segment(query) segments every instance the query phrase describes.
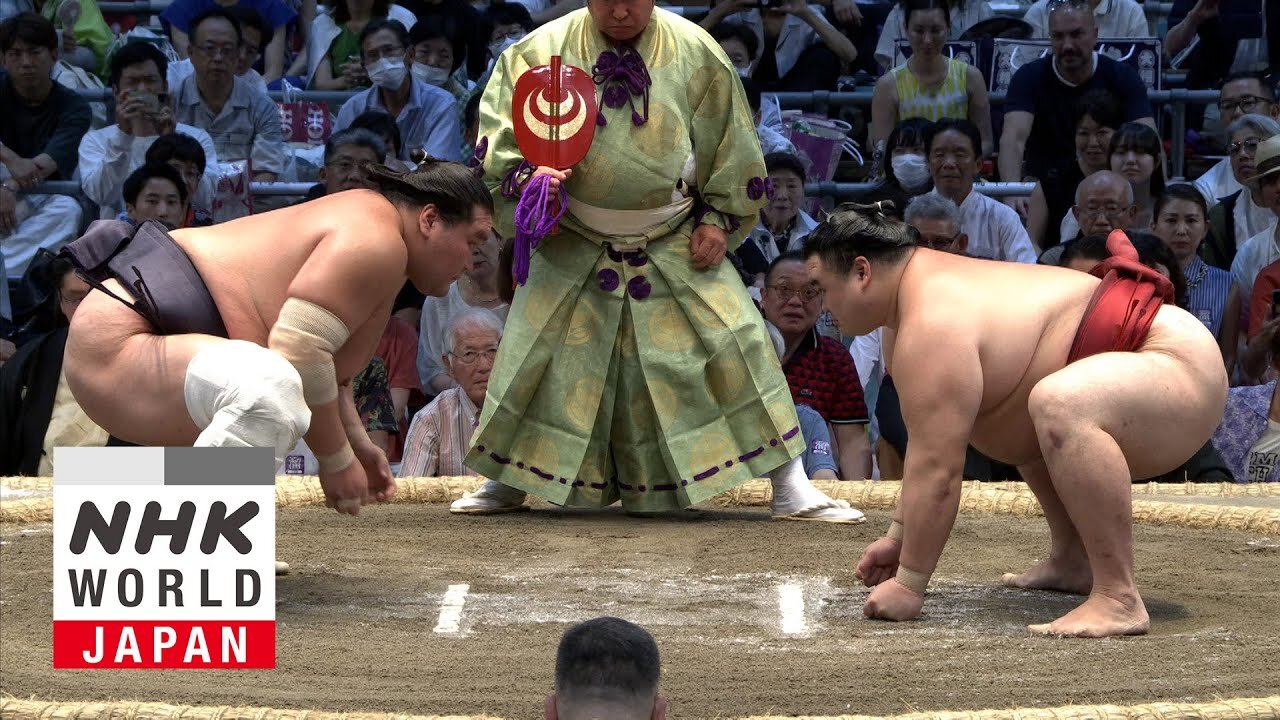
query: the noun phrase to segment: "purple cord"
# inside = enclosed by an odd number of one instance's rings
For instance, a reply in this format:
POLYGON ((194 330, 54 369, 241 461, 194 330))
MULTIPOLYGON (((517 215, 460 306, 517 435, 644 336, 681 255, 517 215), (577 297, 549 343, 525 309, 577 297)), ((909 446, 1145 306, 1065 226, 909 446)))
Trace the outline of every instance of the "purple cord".
POLYGON ((566 212, 567 194, 563 186, 559 187, 559 196, 556 210, 550 214, 547 209, 551 194, 550 184, 553 177, 548 175, 537 175, 530 179, 524 188, 514 214, 514 222, 516 230, 513 259, 513 276, 519 286, 527 282, 530 265, 531 254, 545 236, 549 234, 566 212))

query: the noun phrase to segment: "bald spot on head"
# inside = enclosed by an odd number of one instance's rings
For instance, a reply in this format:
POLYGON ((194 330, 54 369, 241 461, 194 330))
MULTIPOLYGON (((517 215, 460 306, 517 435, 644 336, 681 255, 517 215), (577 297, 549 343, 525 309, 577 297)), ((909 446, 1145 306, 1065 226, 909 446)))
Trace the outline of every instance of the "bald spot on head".
POLYGON ((1078 185, 1075 196, 1075 205, 1080 206, 1086 206, 1091 198, 1102 200, 1113 200, 1126 206, 1134 204, 1134 196, 1132 187, 1127 179, 1117 173, 1107 170, 1102 170, 1089 175, 1078 185))

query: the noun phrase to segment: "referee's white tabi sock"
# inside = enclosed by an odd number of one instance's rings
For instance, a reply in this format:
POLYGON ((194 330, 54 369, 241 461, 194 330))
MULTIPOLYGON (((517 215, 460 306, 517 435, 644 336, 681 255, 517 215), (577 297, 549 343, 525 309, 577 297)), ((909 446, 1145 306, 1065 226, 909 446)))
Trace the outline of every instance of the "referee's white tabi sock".
POLYGON ((457 514, 494 514, 519 511, 528 508, 524 503, 527 496, 525 492, 493 480, 488 480, 477 492, 467 494, 450 505, 450 512, 457 514))
POLYGON ((864 514, 853 508, 845 501, 832 499, 815 487, 806 475, 800 457, 795 457, 770 473, 773 494, 772 513, 775 517, 789 519, 854 524, 865 521, 864 514))

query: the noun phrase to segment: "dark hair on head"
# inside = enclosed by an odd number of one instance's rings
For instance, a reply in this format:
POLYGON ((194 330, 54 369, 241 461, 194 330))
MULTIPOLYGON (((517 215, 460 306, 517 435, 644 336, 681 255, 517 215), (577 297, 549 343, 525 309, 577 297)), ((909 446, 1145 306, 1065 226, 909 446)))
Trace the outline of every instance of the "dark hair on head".
POLYGON ((760 87, 749 77, 738 77, 741 83, 747 96, 749 106, 753 113, 758 112, 761 106, 762 94, 760 87))
POLYGON ((657 644, 650 633, 636 624, 614 617, 600 617, 577 624, 567 630, 562 637, 556 654, 555 689, 558 701, 566 704, 600 702, 612 704, 639 703, 653 700, 657 693, 660 674, 660 658, 657 644))
POLYGON ((113 87, 118 86, 124 69, 133 66, 142 64, 149 61, 154 63, 162 80, 166 79, 167 75, 168 59, 164 54, 155 44, 142 40, 133 40, 125 44, 116 51, 111 59, 109 73, 109 85, 113 87))
POLYGON ((1174 288, 1175 304, 1184 309, 1187 307, 1187 286, 1185 276, 1172 251, 1162 239, 1152 233, 1127 231, 1127 235, 1138 253, 1140 262, 1148 267, 1154 269, 1159 265, 1164 267, 1168 272, 1174 288))
POLYGON ((465 35, 454 16, 445 14, 433 14, 422 16, 409 32, 409 44, 415 46, 423 42, 436 39, 442 39, 449 42, 452 53, 451 73, 456 71, 466 59, 468 50, 465 40, 465 35))
POLYGON ((519 25, 527 32, 534 28, 534 23, 528 9, 522 4, 515 2, 504 2, 500 3, 490 3, 482 14, 482 19, 488 22, 488 32, 483 36, 487 39, 492 37, 493 30, 502 25, 519 25))
MULTIPOLYGON (((351 14, 347 4, 347 0, 337 0, 333 5, 332 18, 336 26, 340 27, 351 20, 351 14)), ((389 10, 392 0, 374 0, 370 13, 370 17, 379 18, 385 17, 389 14, 389 10)))
POLYGON ((387 153, 398 157, 402 146, 399 128, 394 119, 386 112, 382 110, 367 110, 353 119, 349 127, 368 129, 381 137, 388 144, 387 153))
POLYGON ((807 177, 803 162, 797 155, 787 152, 774 152, 764 156, 766 173, 772 173, 776 171, 788 171, 797 175, 803 183, 807 177))
POLYGON ((1049 17, 1058 12, 1067 10, 1085 12, 1091 19, 1093 16, 1092 8, 1088 0, 1049 0, 1047 4, 1047 12, 1049 17))
POLYGON ((206 168, 207 159, 203 148, 197 140, 187 135, 175 132, 158 137, 147 150, 145 156, 145 163, 167 163, 172 160, 193 163, 197 168, 202 175, 206 168))
POLYGON ((976 125, 966 119, 945 118, 931 124, 924 130, 923 137, 926 158, 930 155, 934 141, 944 132, 955 132, 967 137, 971 144, 971 148, 976 159, 980 159, 982 155, 982 145, 981 134, 976 125))
POLYGON ((494 204, 491 193, 471 169, 459 163, 427 156, 423 151, 415 150, 412 155, 418 169, 407 173, 393 171, 380 164, 370 166, 369 178, 388 200, 397 205, 416 208, 432 204, 447 224, 451 225, 470 220, 478 206, 493 214, 494 204))
POLYGON ((903 27, 909 26, 912 12, 925 12, 935 10, 941 10, 943 15, 946 26, 950 29, 951 23, 951 3, 947 0, 906 0, 903 5, 903 27))
POLYGON ((1276 89, 1266 75, 1262 73, 1254 71, 1240 71, 1228 74, 1221 84, 1224 85, 1234 81, 1245 80, 1253 80, 1257 82, 1268 99, 1274 101, 1276 97, 1276 89))
POLYGON ((709 32, 714 40, 718 43, 728 40, 738 40, 743 44, 750 59, 755 60, 759 49, 759 41, 754 31, 744 23, 730 21, 717 23, 709 32))
POLYGON ((52 22, 41 15, 33 12, 23 12, 9 18, 0 23, 0 53, 7 53, 19 41, 37 47, 43 47, 56 54, 58 44, 56 28, 52 22))
POLYGON ((1185 183, 1175 183, 1168 186, 1157 198, 1154 206, 1153 217, 1157 219, 1166 205, 1174 201, 1185 201, 1194 203, 1199 209, 1203 218, 1207 223, 1208 213, 1208 206, 1204 197, 1193 185, 1185 183))
POLYGON ((385 30, 389 31, 396 36, 398 41, 403 48, 408 48, 410 44, 408 31, 402 23, 396 19, 383 19, 370 21, 361 32, 358 41, 358 46, 363 57, 364 44, 369 37, 378 32, 385 30))
POLYGON ((469 128, 478 121, 480 104, 483 98, 484 88, 479 88, 469 99, 464 109, 463 118, 464 124, 463 131, 469 128))
POLYGON ((179 172, 171 166, 165 163, 145 163, 130 174, 124 183, 122 195, 125 202, 131 205, 136 205, 137 199, 143 188, 149 180, 156 178, 167 180, 174 184, 178 193, 180 200, 184 205, 188 200, 188 191, 184 180, 179 172))
POLYGON ((75 271, 75 266, 69 259, 59 256, 51 260, 49 276, 52 280, 55 290, 59 289, 64 278, 69 274, 75 271))
POLYGON ((325 145, 324 154, 324 161, 327 165, 338 152, 339 148, 346 146, 354 146, 366 148, 372 151, 380 163, 387 155, 386 145, 382 138, 369 129, 349 127, 331 135, 325 145))
POLYGON ((244 42, 243 35, 244 30, 252 28, 258 30, 260 47, 256 48, 261 52, 272 39, 273 33, 261 13, 251 7, 243 5, 234 5, 226 8, 227 12, 238 20, 240 24, 242 43, 244 42))
POLYGON ((228 8, 216 6, 196 15, 190 22, 188 26, 188 34, 191 42, 195 44, 198 28, 207 21, 213 19, 221 19, 231 24, 234 30, 238 44, 243 43, 242 24, 238 17, 230 12, 228 8))
POLYGON ((1145 124, 1133 122, 1128 122, 1121 125, 1113 135, 1108 150, 1108 160, 1114 155, 1132 150, 1153 156, 1154 162, 1153 171, 1149 182, 1151 195, 1157 198, 1164 190, 1166 182, 1162 159, 1162 144, 1159 136, 1155 130, 1145 124))
POLYGON ((897 188, 898 182, 892 171, 892 156, 895 149, 904 146, 924 146, 924 136, 926 129, 933 123, 925 118, 914 117, 900 121, 893 129, 886 140, 880 171, 883 178, 897 188))
POLYGON ((1072 261, 1080 259, 1092 260, 1096 262, 1100 262, 1110 256, 1106 246, 1106 237, 1098 235, 1089 235, 1070 240, 1062 244, 1064 248, 1059 257, 1058 266, 1068 267, 1072 261))
POLYGON ((1104 88, 1099 87, 1088 91, 1079 97, 1074 106, 1072 127, 1077 129, 1085 116, 1089 117, 1102 127, 1117 129, 1124 123, 1123 109, 1114 94, 1104 88))
POLYGON ((850 203, 841 204, 805 239, 805 257, 818 257, 825 266, 840 276, 849 274, 857 257, 865 257, 868 261, 890 264, 900 261, 918 244, 918 231, 893 216, 895 208, 892 202, 881 201, 870 205, 850 203))
POLYGON ((801 249, 793 249, 782 253, 772 260, 767 267, 764 278, 767 285, 771 280, 777 268, 784 263, 793 262, 804 264, 807 258, 805 250, 801 249))

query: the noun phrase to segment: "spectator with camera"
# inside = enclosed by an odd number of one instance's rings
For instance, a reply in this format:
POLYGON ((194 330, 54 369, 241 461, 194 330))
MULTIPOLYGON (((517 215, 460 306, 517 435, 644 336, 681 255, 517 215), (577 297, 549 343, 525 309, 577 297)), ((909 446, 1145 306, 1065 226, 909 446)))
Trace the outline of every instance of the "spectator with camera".
POLYGON ((712 28, 726 19, 750 27, 755 34, 760 52, 754 63, 752 76, 764 91, 808 91, 833 89, 843 67, 856 60, 857 52, 852 42, 826 19, 821 6, 808 4, 805 0, 720 0, 712 4, 710 12, 700 23, 706 29, 712 28))
MULTIPOLYGON (((116 108, 116 124, 87 132, 79 146, 80 183, 84 193, 100 207, 100 218, 114 218, 123 210, 122 195, 125 178, 144 163, 149 149, 159 137, 172 133, 183 133, 198 142, 202 150, 201 171, 217 163, 216 149, 208 133, 197 127, 177 123, 170 103, 166 81, 167 58, 153 43, 136 40, 123 46, 111 57, 110 84, 116 108)), ((188 192, 194 197, 194 188, 188 184, 188 192)))
POLYGON ((344 103, 338 114, 335 130, 347 128, 355 117, 371 109, 384 110, 396 120, 402 139, 399 158, 406 162, 414 150, 422 150, 432 157, 456 161, 461 160, 462 136, 456 100, 447 91, 424 82, 408 71, 415 58, 408 32, 402 24, 395 20, 373 21, 361 32, 360 43, 361 61, 375 86, 352 97, 344 103))
MULTIPOLYGON (((0 46, 5 72, 0 79, 0 166, 0 256, 3 260, 0 287, 0 319, 12 320, 15 308, 10 305, 9 281, 20 279, 40 247, 55 250, 77 236, 82 213, 79 204, 69 196, 30 193, 46 180, 71 180, 77 167, 77 147, 90 126, 91 113, 87 102, 73 91, 54 82, 50 76, 58 47, 54 25, 35 13, 23 13, 0 22, 0 46)), ((19 297, 13 305, 26 301, 19 297)))
POLYGON ((195 17, 189 25, 191 35, 190 56, 196 72, 174 90, 177 121, 205 130, 213 140, 218 160, 224 163, 249 160, 254 181, 275 181, 284 168, 285 157, 281 122, 278 107, 265 95, 252 88, 249 83, 235 74, 241 50, 241 24, 232 14, 222 8, 214 8, 195 17))

